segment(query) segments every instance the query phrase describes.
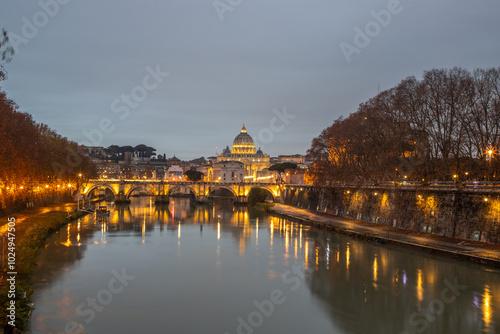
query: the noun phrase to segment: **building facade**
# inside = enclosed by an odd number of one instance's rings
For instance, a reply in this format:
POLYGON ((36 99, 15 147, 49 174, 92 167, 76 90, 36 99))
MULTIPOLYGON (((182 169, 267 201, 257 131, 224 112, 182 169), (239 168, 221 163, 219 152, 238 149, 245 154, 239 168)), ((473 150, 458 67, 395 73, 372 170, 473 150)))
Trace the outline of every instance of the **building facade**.
POLYGON ((167 173, 168 176, 166 180, 169 181, 185 181, 184 175, 184 171, 180 165, 173 165, 169 167, 167 173))
POLYGON ((244 175, 245 167, 243 163, 238 161, 221 161, 223 162, 215 163, 212 167, 212 178, 215 182, 230 183, 239 183, 244 182, 244 175))

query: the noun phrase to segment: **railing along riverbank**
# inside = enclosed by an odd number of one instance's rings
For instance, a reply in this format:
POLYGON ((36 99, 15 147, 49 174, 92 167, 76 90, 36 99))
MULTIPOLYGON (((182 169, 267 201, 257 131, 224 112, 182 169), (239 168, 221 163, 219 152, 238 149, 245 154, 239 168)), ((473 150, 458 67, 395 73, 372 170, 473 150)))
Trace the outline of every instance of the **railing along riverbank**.
POLYGON ((478 192, 483 192, 500 193, 500 182, 492 181, 439 181, 429 182, 407 181, 394 181, 372 182, 342 182, 332 182, 322 185, 287 184, 283 186, 294 188, 327 188, 331 187, 352 188, 383 189, 403 189, 426 190, 433 190, 438 191, 442 190, 451 191, 478 192))

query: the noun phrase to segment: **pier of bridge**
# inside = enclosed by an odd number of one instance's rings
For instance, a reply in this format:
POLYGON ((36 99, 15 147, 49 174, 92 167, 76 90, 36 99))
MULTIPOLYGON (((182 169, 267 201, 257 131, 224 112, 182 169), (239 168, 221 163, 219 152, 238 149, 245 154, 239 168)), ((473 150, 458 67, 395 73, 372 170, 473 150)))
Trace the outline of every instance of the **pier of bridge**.
POLYGON ((135 191, 145 189, 154 195, 156 203, 167 203, 169 198, 172 194, 183 195, 193 195, 198 202, 207 202, 210 195, 219 190, 226 190, 232 193, 237 203, 246 203, 248 194, 251 188, 255 187, 264 189, 272 195, 274 201, 281 196, 282 186, 277 184, 263 183, 232 183, 210 182, 169 182, 153 180, 124 180, 102 179, 89 180, 81 185, 78 190, 79 198, 88 198, 96 189, 103 196, 107 190, 112 192, 116 202, 129 202, 131 194, 135 191))

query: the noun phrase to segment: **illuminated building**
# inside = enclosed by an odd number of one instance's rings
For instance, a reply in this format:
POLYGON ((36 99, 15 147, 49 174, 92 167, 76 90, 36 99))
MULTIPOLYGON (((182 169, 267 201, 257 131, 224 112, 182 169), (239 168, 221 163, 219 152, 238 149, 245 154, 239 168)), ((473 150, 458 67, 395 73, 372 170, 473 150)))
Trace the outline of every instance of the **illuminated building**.
POLYGON ((228 161, 237 161, 243 163, 245 181, 249 182, 254 181, 260 182, 257 173, 262 171, 270 166, 270 159, 269 155, 263 153, 260 148, 256 151, 255 145, 253 139, 247 132, 244 124, 240 133, 235 137, 231 149, 227 146, 220 155, 217 156, 217 163, 228 161))
POLYGON ((212 168, 213 180, 225 183, 239 183, 244 182, 244 173, 245 167, 243 163, 238 161, 223 161, 214 164, 212 168))
POLYGON ((185 179, 183 175, 184 173, 183 169, 178 165, 171 165, 173 166, 169 167, 166 175, 168 175, 168 181, 185 181, 185 179))

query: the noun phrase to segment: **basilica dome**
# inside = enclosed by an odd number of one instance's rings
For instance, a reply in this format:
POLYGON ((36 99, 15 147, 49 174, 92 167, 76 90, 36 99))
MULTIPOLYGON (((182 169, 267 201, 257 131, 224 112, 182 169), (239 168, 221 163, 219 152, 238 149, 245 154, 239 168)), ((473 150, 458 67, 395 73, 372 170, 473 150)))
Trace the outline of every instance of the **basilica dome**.
POLYGON ((234 139, 231 151, 232 154, 255 154, 256 151, 254 142, 252 138, 247 132, 244 123, 240 133, 234 139))

